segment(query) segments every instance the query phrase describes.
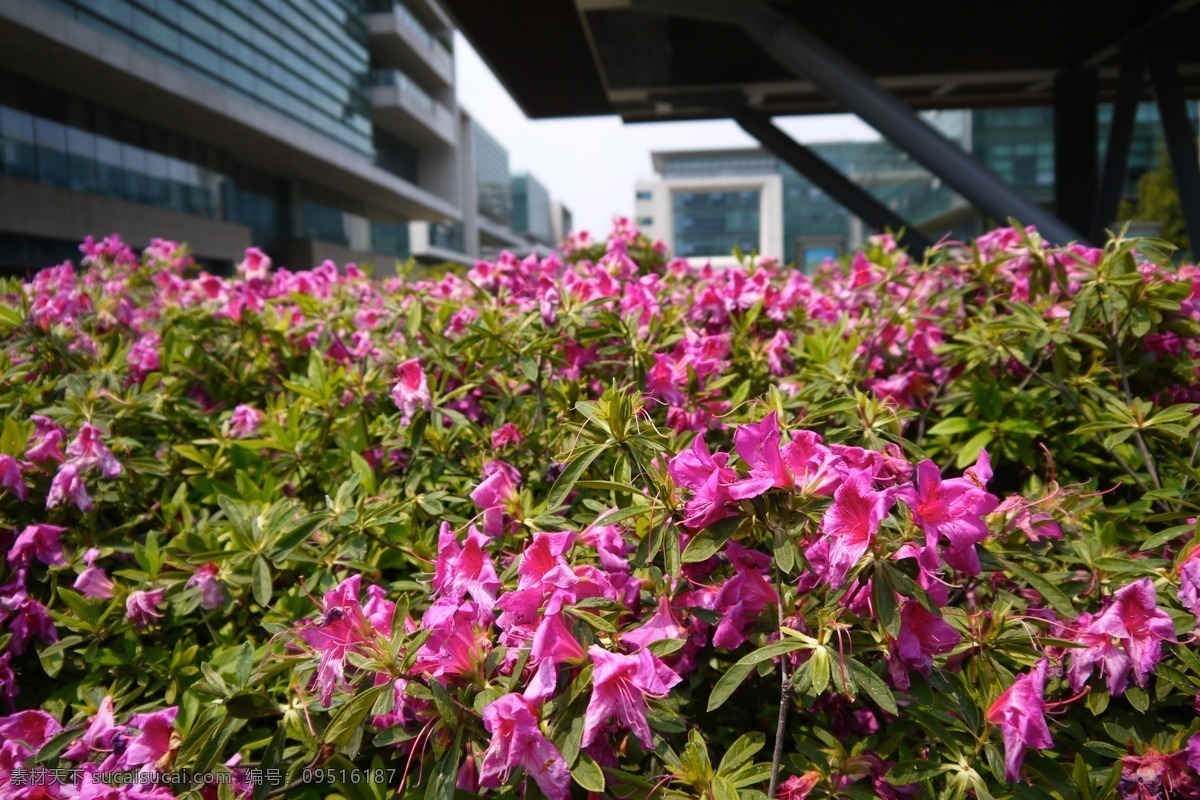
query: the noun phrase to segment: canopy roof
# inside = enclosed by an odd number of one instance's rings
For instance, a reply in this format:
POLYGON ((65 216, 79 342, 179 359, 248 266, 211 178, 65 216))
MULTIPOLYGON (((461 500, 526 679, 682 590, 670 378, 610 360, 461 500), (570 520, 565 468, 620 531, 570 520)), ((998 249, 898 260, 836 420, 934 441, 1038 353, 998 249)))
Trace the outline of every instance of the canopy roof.
MULTIPOLYGON (((965 3, 960 0, 923 0, 918 4, 857 0, 772 0, 769 5, 800 24, 914 109, 1045 105, 1051 103, 1054 73, 1075 68, 1099 67, 1099 100, 1112 101, 1116 89, 1119 45, 1150 32, 1150 47, 1170 49, 1177 62, 1184 95, 1200 97, 1200 1, 1156 0, 1107 4, 1080 1, 1010 0, 999 3, 965 3)), ((626 122, 728 117, 727 98, 734 93, 768 116, 840 112, 837 104, 777 63, 736 26, 653 14, 631 8, 630 0, 524 0, 505 2, 441 0, 457 24, 529 118, 619 114, 626 122)), ((754 0, 728 0, 733 8, 754 0)))

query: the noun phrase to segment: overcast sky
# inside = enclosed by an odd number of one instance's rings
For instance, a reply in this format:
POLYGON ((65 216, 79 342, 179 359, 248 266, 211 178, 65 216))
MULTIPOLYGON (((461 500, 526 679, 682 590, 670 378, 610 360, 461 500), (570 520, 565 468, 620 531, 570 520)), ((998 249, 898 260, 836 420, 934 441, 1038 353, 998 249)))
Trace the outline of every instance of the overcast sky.
MULTIPOLYGON (((613 213, 632 214, 635 181, 654 176, 650 155, 653 150, 692 149, 753 146, 755 142, 731 121, 687 122, 626 125, 616 116, 529 121, 462 35, 456 33, 455 48, 458 99, 463 106, 509 150, 511 171, 529 170, 573 212, 575 228, 606 233, 613 213)), ((873 129, 847 114, 776 119, 779 125, 803 142, 878 138, 873 129)))

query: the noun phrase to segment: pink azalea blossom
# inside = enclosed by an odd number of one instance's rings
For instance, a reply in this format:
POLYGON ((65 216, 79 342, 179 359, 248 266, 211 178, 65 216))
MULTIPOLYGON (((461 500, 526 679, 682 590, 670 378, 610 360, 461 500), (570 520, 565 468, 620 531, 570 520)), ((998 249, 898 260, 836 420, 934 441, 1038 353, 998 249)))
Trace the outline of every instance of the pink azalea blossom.
POLYGON ((127 726, 138 731, 130 740, 126 750, 120 760, 122 766, 128 769, 139 768, 142 773, 166 769, 169 765, 168 757, 180 744, 179 737, 174 728, 174 721, 178 712, 178 707, 171 707, 152 713, 133 715, 127 726))
POLYGON ((889 669, 894 684, 901 689, 907 689, 910 685, 908 671, 915 668, 927 676, 932 665, 932 656, 951 652, 961 641, 961 635, 940 616, 931 612, 916 600, 906 599, 901 610, 901 627, 897 637, 890 645, 889 669))
POLYGON ((737 480, 737 475, 732 468, 727 467, 728 454, 721 452, 710 455, 703 438, 700 434, 693 442, 691 448, 678 454, 669 462, 668 471, 675 483, 693 491, 693 496, 685 503, 683 525, 695 529, 703 528, 736 513, 729 505, 733 499, 730 493, 730 485, 737 480))
POLYGON ((1174 626, 1169 615, 1157 608, 1155 590, 1151 579, 1147 577, 1126 586, 1116 592, 1113 603, 1091 621, 1088 627, 1088 633, 1108 635, 1117 638, 1132 662, 1135 683, 1139 686, 1145 686, 1147 680, 1161 657, 1161 644, 1163 640, 1174 641, 1174 626))
POLYGON ((895 502, 890 491, 875 491, 872 487, 872 476, 863 470, 851 470, 834 495, 834 501, 823 517, 822 528, 828 541, 828 579, 831 586, 836 589, 844 585, 848 574, 858 563, 874 541, 880 523, 895 502))
POLYGON ((90 718, 88 726, 83 735, 71 743, 70 747, 63 752, 63 758, 76 762, 87 761, 95 752, 111 753, 113 740, 120 732, 115 722, 113 697, 106 695, 94 715, 90 718))
POLYGON ((592 645, 588 651, 594 665, 592 694, 586 712, 581 746, 586 747, 593 743, 601 727, 609 720, 614 718, 622 726, 632 731, 648 751, 654 748, 653 739, 646 715, 646 696, 663 696, 682 679, 647 649, 641 649, 634 656, 612 653, 597 645, 592 645))
POLYGON ((512 445, 519 445, 525 438, 518 428, 513 423, 509 422, 492 431, 491 436, 491 443, 493 448, 498 450, 503 449, 512 445))
POLYGON ((52 715, 40 710, 26 710, 0 719, 0 742, 8 740, 22 743, 35 752, 47 743, 62 730, 62 726, 52 715))
POLYGON ((495 538, 503 535, 506 529, 505 520, 506 512, 517 496, 517 487, 521 481, 520 473, 509 464, 501 460, 492 460, 485 465, 483 481, 470 493, 470 498, 483 512, 483 531, 487 536, 495 538))
POLYGON ((896 493, 912 510, 914 520, 926 534, 926 546, 935 552, 940 541, 944 540, 948 542, 952 555, 948 556, 953 566, 965 565, 970 573, 979 572, 974 547, 987 537, 989 530, 982 517, 994 511, 999 503, 998 499, 984 489, 992 474, 989 455, 983 449, 976 464, 961 478, 943 480, 936 464, 927 460, 917 465, 911 485, 900 488, 896 493))
POLYGON ((735 448, 740 458, 750 469, 749 477, 734 482, 729 488, 729 495, 735 500, 757 497, 771 488, 792 489, 793 477, 784 463, 780 451, 781 435, 776 413, 773 411, 758 423, 738 426, 734 436, 735 448))
POLYGON ((111 451, 101 440, 101 430, 90 424, 86 423, 81 427, 80 432, 67 448, 67 456, 77 464, 80 470, 86 471, 96 468, 104 478, 113 479, 123 474, 124 470, 111 451))
POLYGON ((669 598, 665 595, 660 597, 654 614, 640 626, 621 635, 622 641, 640 649, 646 648, 649 644, 662 639, 687 639, 687 630, 679 621, 671 607, 669 598))
POLYGON ((492 610, 501 584, 492 561, 486 550, 489 539, 472 525, 461 546, 448 523, 442 523, 438 544, 438 555, 436 561, 432 588, 442 596, 458 602, 468 596, 488 612, 492 610))
POLYGON ((844 462, 822 443, 821 437, 813 431, 805 430, 797 430, 792 433, 792 440, 781 447, 781 455, 785 465, 790 472, 796 489, 800 494, 810 496, 825 496, 834 492, 842 482, 846 468, 844 462))
POLYGON ((399 365, 396 371, 398 380, 392 390, 392 396, 396 405, 401 411, 401 425, 409 425, 413 415, 419 409, 428 411, 433 408, 431 395, 425 372, 419 359, 411 359, 399 365))
POLYGON ((65 565, 61 536, 67 530, 63 527, 46 524, 36 524, 25 527, 17 537, 7 556, 9 564, 15 566, 27 565, 35 558, 47 565, 65 565))
POLYGON ((158 609, 165 599, 165 589, 160 588, 152 590, 137 590, 130 593, 126 600, 126 616, 139 628, 144 628, 164 615, 158 609))
POLYGON ((714 609, 722 616, 713 635, 714 646, 730 649, 738 648, 747 638, 746 627, 764 612, 767 608, 778 604, 778 596, 766 576, 770 561, 769 557, 743 547, 734 540, 726 546, 726 556, 735 569, 735 575, 723 584, 714 601, 714 609))
POLYGON ((64 457, 61 447, 65 434, 64 429, 45 416, 31 415, 30 419, 35 425, 35 432, 25 453, 26 458, 37 463, 44 463, 48 461, 63 461, 64 457))
POLYGON ((374 588, 366 607, 360 602, 361 576, 353 575, 325 593, 322 605, 322 617, 301 629, 300 636, 320 654, 316 682, 321 702, 326 708, 330 705, 334 688, 343 684, 346 661, 352 653, 364 655, 372 653, 378 637, 391 635, 394 605, 383 599, 378 586, 374 588))
POLYGON ((86 597, 97 599, 112 599, 114 595, 114 584, 101 567, 96 566, 95 561, 100 557, 100 551, 96 548, 89 548, 83 556, 87 567, 78 577, 72 586, 86 597))
POLYGON ((567 662, 584 662, 587 655, 564 619, 563 612, 544 614, 531 643, 530 657, 540 664, 545 661, 555 664, 567 662))
POLYGON ((1072 691, 1082 691, 1097 665, 1106 677, 1108 692, 1114 696, 1121 695, 1126 690, 1133 667, 1131 658, 1114 640, 1108 633, 1092 631, 1095 619, 1092 614, 1082 613, 1073 624, 1078 631, 1074 639, 1086 648, 1071 648, 1068 655, 1069 663, 1067 674, 1072 691))
POLYGON ((1046 705, 1044 697, 1048 659, 1041 659, 1030 672, 1017 677, 1013 684, 1000 695, 989 708, 986 715, 987 720, 1001 729, 1005 747, 1006 781, 1016 781, 1020 775, 1020 767, 1027 748, 1046 749, 1054 745, 1045 719, 1046 705))
POLYGON ((0 454, 0 486, 12 493, 23 502, 28 499, 28 486, 24 483, 22 464, 9 454, 0 454))
POLYGON ((200 604, 202 608, 209 610, 220 607, 224 601, 224 591, 217 577, 219 569, 215 563, 209 563, 193 574, 186 583, 186 588, 198 587, 200 596, 200 604))
POLYGON ((243 260, 237 266, 238 275, 244 280, 265 279, 272 265, 271 259, 256 246, 246 249, 243 260))
POLYGON ((567 800, 570 796, 570 771, 560 752, 546 739, 539 726, 539 718, 533 703, 518 694, 511 693, 501 697, 484 707, 483 716, 484 726, 492 738, 488 748, 483 755, 479 771, 479 786, 493 789, 508 781, 511 770, 521 768, 534 780, 541 791, 549 800, 567 800))
POLYGON ((72 462, 67 462, 60 466, 52 482, 51 487, 47 495, 46 507, 50 509, 63 504, 70 500, 83 512, 93 511, 94 506, 80 473, 78 466, 72 462))
POLYGON ((264 413, 246 404, 239 404, 234 410, 230 419, 229 435, 239 439, 254 437, 258 435, 260 426, 265 419, 264 413))

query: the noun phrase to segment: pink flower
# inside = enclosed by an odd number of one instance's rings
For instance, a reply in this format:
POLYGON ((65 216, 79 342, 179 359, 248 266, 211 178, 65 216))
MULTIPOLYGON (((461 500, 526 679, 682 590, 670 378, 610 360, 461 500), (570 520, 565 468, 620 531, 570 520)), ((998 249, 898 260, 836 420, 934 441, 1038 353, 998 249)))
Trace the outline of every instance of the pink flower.
POLYGON ((516 426, 512 422, 504 424, 491 432, 491 442, 493 449, 502 449, 512 445, 519 445, 525 438, 516 426))
POLYGON ((820 773, 811 770, 803 775, 793 775, 779 785, 776 791, 776 797, 780 800, 805 800, 820 781, 821 777, 820 773))
POLYGON ((127 618, 131 620, 136 627, 143 628, 151 624, 153 620, 161 618, 163 615, 158 609, 165 599, 165 589, 160 588, 153 590, 136 590, 127 597, 126 604, 127 618))
POLYGON ((70 500, 82 511, 87 512, 93 510, 94 506, 76 464, 72 462, 68 462, 61 465, 52 482, 51 487, 47 495, 46 508, 52 508, 61 505, 70 500))
POLYGON ((401 425, 409 425, 413 414, 420 409, 428 411, 433 408, 430 390, 425 372, 419 359, 410 359, 397 366, 398 381, 392 389, 392 396, 395 403, 401 411, 401 425))
POLYGON ((786 466, 792 475, 796 490, 803 495, 825 496, 835 491, 841 482, 846 468, 842 460, 823 444, 820 436, 813 431, 799 430, 792 433, 792 441, 781 447, 781 455, 786 466))
POLYGON ((114 585, 103 569, 94 564, 101 552, 95 548, 89 548, 84 555, 85 562, 88 566, 79 576, 73 584, 74 588, 82 593, 87 597, 97 599, 112 599, 114 595, 114 585))
POLYGON ((734 436, 735 448, 740 458, 751 469, 748 478, 735 481, 729 488, 729 495, 735 500, 747 499, 759 496, 771 488, 790 489, 793 484, 793 477, 781 458, 780 447, 781 436, 776 413, 773 411, 758 423, 738 426, 734 436))
POLYGON ((1110 634, 1093 632, 1094 616, 1083 612, 1073 624, 1079 630, 1074 639, 1087 648, 1071 648, 1068 656, 1069 662, 1067 673, 1072 691, 1081 691, 1098 664, 1107 679, 1107 687, 1110 694, 1116 696, 1124 693, 1127 687, 1133 664, 1128 654, 1118 647, 1110 634))
POLYGON ((258 435, 260 425, 265 419, 264 413, 248 405, 239 404, 234 410, 230 420, 229 434, 235 438, 251 438, 258 435))
POLYGON ((688 634, 686 629, 676 617, 667 596, 663 595, 659 599, 656 611, 644 624, 622 635, 622 641, 642 650, 655 641, 663 639, 686 639, 688 634))
POLYGON ((61 444, 64 439, 64 430, 50 419, 40 415, 31 415, 30 419, 35 425, 35 432, 26 451, 25 456, 32 462, 41 463, 52 460, 57 461, 63 461, 64 457, 61 448, 61 444))
POLYGON ((978 572, 978 567, 974 547, 987 537, 989 530, 981 517, 994 511, 1000 502, 984 488, 992 475, 988 453, 983 449, 975 466, 968 470, 965 477, 943 481, 936 463, 927 460, 918 464, 914 472, 912 485, 899 488, 897 494, 912 510, 914 520, 926 534, 926 548, 936 548, 941 539, 948 540, 953 555, 959 557, 957 562, 969 567, 968 572, 978 572))
POLYGON ((770 559, 763 554, 747 550, 734 540, 727 544, 725 553, 737 573, 721 587, 714 602, 714 609, 722 616, 713 635, 714 646, 730 649, 738 648, 746 639, 745 627, 769 607, 778 604, 778 596, 764 574, 770 564, 770 559))
POLYGON ((861 559, 873 542, 880 523, 887 514, 894 502, 891 491, 873 491, 871 474, 861 470, 851 470, 834 495, 834 501, 823 517, 822 528, 828 541, 828 581, 835 590, 845 584, 847 575, 861 559))
POLYGON ((85 423, 77 436, 67 448, 67 454, 83 472, 97 467, 104 478, 112 479, 121 475, 124 470, 110 450, 100 439, 101 431, 91 424, 85 423))
POLYGON ((12 493, 23 502, 28 499, 28 488, 24 481, 22 466, 13 456, 6 454, 0 454, 0 485, 12 493))
POLYGON ((17 537, 7 556, 8 563, 15 567, 26 565, 34 558, 47 565, 65 565, 61 539, 61 535, 66 529, 62 527, 48 524, 36 524, 25 527, 17 537))
POLYGON ((1046 706, 1044 696, 1048 659, 1042 658, 1030 673, 1019 676, 1010 687, 1000 695, 987 711, 986 717, 989 722, 1000 727, 1005 746, 1006 781, 1016 781, 1019 777, 1021 764, 1027 748, 1044 749, 1051 747, 1053 743, 1045 718, 1046 706))
POLYGON ((546 661, 555 664, 566 662, 584 662, 586 654, 565 621, 562 612, 545 614, 538 626, 532 641, 530 655, 535 662, 540 664, 546 661))
POLYGON ((961 636, 939 615, 932 613, 916 600, 906 599, 901 609, 901 627, 896 640, 890 643, 891 654, 889 668, 893 681, 898 688, 906 690, 909 686, 908 670, 914 668, 927 675, 932 665, 932 656, 951 652, 961 641, 961 636))
POLYGON ((300 636, 320 654, 316 683, 322 704, 326 707, 330 705, 334 688, 344 682, 344 672, 346 661, 351 654, 369 655, 380 636, 391 636, 394 605, 382 598, 382 588, 373 586, 369 590, 370 598, 365 608, 360 600, 361 576, 352 575, 324 594, 321 618, 301 629, 300 636))
POLYGON ((492 738, 488 748, 483 755, 479 773, 479 783, 481 787, 495 788, 508 781, 510 770, 521 767, 535 781, 543 794, 550 800, 567 800, 570 795, 570 771, 563 757, 541 732, 534 704, 519 694, 511 693, 499 698, 485 707, 483 713, 484 726, 492 738))
POLYGON ((153 713, 133 715, 127 727, 135 729, 139 732, 130 740, 127 748, 120 760, 122 765, 127 768, 140 767, 143 773, 167 768, 174 750, 179 747, 180 739, 173 726, 178 711, 178 707, 171 707, 153 713))
POLYGON ((501 587, 495 568, 485 549, 489 540, 475 527, 471 527, 463 544, 459 545, 456 534, 451 530, 448 523, 443 522, 438 541, 438 553, 432 587, 442 596, 458 602, 468 595, 483 608, 490 612, 495 605, 496 596, 501 587))
POLYGON ((592 694, 586 711, 582 742, 583 748, 592 745, 600 728, 609 720, 615 718, 618 723, 632 731, 648 751, 654 747, 652 735, 646 715, 645 696, 665 696, 669 689, 680 681, 680 677, 667 667, 647 649, 640 650, 633 656, 612 653, 597 645, 592 645, 588 651, 594 665, 592 694))
MULTIPOLYGON (((1200 547, 1192 549, 1185 558, 1178 571, 1180 582, 1178 593, 1179 602, 1200 620, 1200 547)), ((1188 524, 1195 525, 1196 519, 1189 519, 1188 524)))
POLYGON ((202 608, 210 610, 220 607, 224 600, 224 592, 220 583, 217 579, 218 567, 214 562, 205 565, 190 577, 186 584, 186 588, 199 587, 200 603, 202 608))
POLYGON ((501 460, 492 460, 485 465, 483 481, 469 494, 472 500, 483 512, 483 532, 488 536, 494 538, 504 535, 505 527, 505 513, 517 496, 517 487, 521 480, 520 473, 508 463, 501 460))
POLYGON ((272 265, 271 259, 257 247, 252 247, 245 250, 244 259, 238 264, 237 271, 242 280, 265 279, 272 265))
POLYGON ((685 503, 683 525, 695 529, 703 528, 736 513, 728 504, 733 500, 728 487, 737 479, 736 471, 726 466, 728 453, 719 452, 710 456, 702 434, 693 441, 691 448, 676 455, 668 464, 668 471, 675 483, 691 490, 695 494, 685 503))
POLYGON ((36 752, 62 730, 61 724, 51 715, 41 710, 26 710, 0 719, 0 742, 7 740, 20 742, 36 752))
POLYGON ((113 740, 119 732, 115 722, 113 697, 105 696, 96 712, 90 719, 88 727, 80 738, 75 740, 63 754, 63 758, 73 761, 88 761, 94 752, 111 752, 113 740))
POLYGON ((1095 634, 1106 634, 1118 639, 1132 662, 1135 682, 1139 686, 1145 686, 1146 681, 1161 657, 1161 640, 1174 641, 1174 628, 1171 618, 1156 606, 1156 593, 1151 579, 1147 577, 1124 587, 1115 594, 1114 602, 1090 622, 1087 632, 1095 634))

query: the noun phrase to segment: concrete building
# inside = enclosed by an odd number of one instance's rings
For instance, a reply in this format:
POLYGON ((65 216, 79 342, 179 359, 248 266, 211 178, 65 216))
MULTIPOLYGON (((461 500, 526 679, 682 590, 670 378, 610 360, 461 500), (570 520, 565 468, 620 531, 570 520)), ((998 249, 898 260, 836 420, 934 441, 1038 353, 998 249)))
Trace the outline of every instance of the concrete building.
POLYGON ((25 271, 77 255, 81 238, 118 232, 137 247, 155 236, 188 241, 202 263, 228 266, 251 244, 265 248, 278 262, 304 267, 324 260, 371 262, 384 269, 412 254, 427 260, 470 260, 490 245, 529 249, 529 242, 511 231, 511 189, 506 152, 456 103, 452 23, 433 0, 6 0, 0 4, 0 269, 25 271))
MULTIPOLYGON (((659 179, 639 182, 635 188, 635 215, 644 233, 667 243, 677 256, 711 261, 719 266, 734 263, 733 248, 781 256, 807 268, 859 246, 872 228, 775 155, 758 148, 653 153, 653 165, 659 179)), ((944 183, 891 144, 877 141, 816 143, 808 148, 855 184, 865 189, 879 204, 907 220, 934 241, 948 234, 961 239, 979 234, 991 222, 944 183)), ((1052 108, 1009 108, 926 112, 926 119, 1029 199, 1050 210, 1054 206, 1055 162, 1052 108)), ((1155 106, 1145 102, 1137 111, 1123 196, 1135 197, 1139 178, 1162 157, 1161 128, 1155 106)), ((1111 106, 1101 106, 1100 129, 1105 136, 1111 121, 1111 106)), ((1194 118, 1195 102, 1188 107, 1194 118)))

